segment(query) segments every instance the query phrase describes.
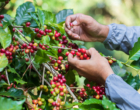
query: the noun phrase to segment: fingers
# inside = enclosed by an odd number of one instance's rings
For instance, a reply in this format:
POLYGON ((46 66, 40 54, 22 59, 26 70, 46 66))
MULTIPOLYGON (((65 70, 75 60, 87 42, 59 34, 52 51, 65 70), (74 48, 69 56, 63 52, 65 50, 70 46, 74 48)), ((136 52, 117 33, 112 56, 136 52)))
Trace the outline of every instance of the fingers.
POLYGON ((69 35, 70 39, 75 40, 80 40, 80 36, 78 34, 74 33, 73 34, 73 30, 68 30, 66 27, 65 30, 68 35, 69 35))
POLYGON ((77 68, 77 66, 78 66, 80 62, 78 61, 80 61, 78 57, 73 57, 72 53, 71 55, 70 53, 68 56, 68 63, 75 68, 77 68))
POLYGON ((87 55, 89 55, 91 58, 92 59, 96 57, 96 54, 98 54, 97 50, 94 48, 90 48, 90 49, 86 51, 87 55))
POLYGON ((76 21, 77 14, 73 15, 71 15, 66 18, 65 26, 69 29, 72 27, 70 27, 70 23, 72 23, 75 19, 76 21))

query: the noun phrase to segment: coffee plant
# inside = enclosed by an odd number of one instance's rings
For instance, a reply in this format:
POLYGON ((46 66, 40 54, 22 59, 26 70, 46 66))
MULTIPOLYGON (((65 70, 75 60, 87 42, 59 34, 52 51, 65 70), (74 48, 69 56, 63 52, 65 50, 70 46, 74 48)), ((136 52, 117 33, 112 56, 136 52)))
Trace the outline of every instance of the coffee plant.
MULTIPOLYGON (((80 86, 79 81, 81 78, 74 69, 71 68, 67 61, 67 57, 70 53, 80 58, 80 60, 87 60, 91 58, 86 54, 86 50, 83 42, 79 41, 74 41, 70 40, 65 32, 64 27, 64 23, 67 16, 73 14, 73 10, 67 9, 61 11, 56 14, 49 12, 45 10, 36 9, 31 2, 26 2, 17 8, 16 15, 13 19, 10 15, 4 14, 0 15, 0 106, 0 110, 66 110, 94 110, 119 110, 114 103, 109 100, 108 99, 105 94, 105 89, 103 85, 97 84, 87 79, 84 80, 84 85, 80 86)), ((136 44, 135 42, 134 48, 130 51, 129 60, 125 63, 115 59, 110 56, 104 56, 101 52, 101 55, 107 59, 112 68, 116 74, 120 76, 129 84, 135 89, 138 90, 140 85, 139 75, 133 77, 131 72, 126 72, 124 66, 128 67, 135 70, 139 74, 140 64, 140 38, 136 44), (131 61, 131 63, 127 62, 131 61)), ((1 0, 0 3, 1 4, 0 11, 2 11, 4 7, 10 0, 1 0)), ((73 26, 72 23, 69 25, 73 26)))

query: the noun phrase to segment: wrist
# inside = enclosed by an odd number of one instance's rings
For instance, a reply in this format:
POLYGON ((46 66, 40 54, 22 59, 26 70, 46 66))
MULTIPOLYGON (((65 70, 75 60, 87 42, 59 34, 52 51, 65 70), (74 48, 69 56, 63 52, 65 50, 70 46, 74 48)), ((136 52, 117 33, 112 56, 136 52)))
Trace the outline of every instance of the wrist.
POLYGON ((100 27, 100 31, 99 36, 101 39, 100 38, 99 42, 103 42, 107 37, 109 32, 109 26, 105 25, 101 25, 100 27))

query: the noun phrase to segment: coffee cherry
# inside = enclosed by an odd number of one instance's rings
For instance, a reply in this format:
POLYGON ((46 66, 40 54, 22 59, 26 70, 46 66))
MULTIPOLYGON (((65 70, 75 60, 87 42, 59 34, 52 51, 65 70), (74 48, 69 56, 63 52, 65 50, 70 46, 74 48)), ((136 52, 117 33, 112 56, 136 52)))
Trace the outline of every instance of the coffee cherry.
POLYGON ((64 96, 64 92, 60 92, 60 96, 64 96))
POLYGON ((100 99, 100 95, 96 95, 95 99, 96 97, 96 99, 100 99))
POLYGON ((29 49, 25 49, 25 53, 27 54, 31 51, 29 49))
POLYGON ((62 74, 58 74, 58 78, 62 79, 60 78, 62 78, 62 74))
POLYGON ((73 55, 75 55, 75 51, 72 50, 71 53, 73 55))
POLYGON ((109 64, 112 65, 113 64, 113 60, 108 60, 109 64))
POLYGON ((80 60, 83 60, 84 59, 82 54, 81 56, 80 54, 80 60))
POLYGON ((70 26, 73 27, 73 23, 70 23, 70 26))
POLYGON ((57 81, 58 79, 59 78, 54 76, 53 79, 53 81, 57 81))
POLYGON ((15 28, 13 28, 13 32, 15 32, 15 28))
POLYGON ((22 34, 23 31, 20 29, 19 30, 22 34))
POLYGON ((39 32, 39 29, 37 28, 35 28, 35 32, 39 32))
POLYGON ((44 84, 43 89, 46 90, 47 88, 46 84, 45 86, 44 84))
POLYGON ((35 46, 33 46, 33 50, 37 51, 37 47, 35 46))
POLYGON ((5 49, 1 49, 1 53, 5 53, 6 52, 5 49))
POLYGON ((28 46, 26 45, 28 44, 24 43, 21 45, 25 48, 28 46))
POLYGON ((48 33, 50 31, 47 29, 45 29, 45 32, 48 33))
POLYGON ((66 36, 62 36, 63 42, 66 38, 66 36))
POLYGON ((33 105, 34 104, 37 104, 38 102, 38 100, 32 100, 33 105))
POLYGON ((68 42, 68 40, 64 40, 63 43, 64 44, 66 45, 68 42))
POLYGON ((58 89, 62 92, 64 88, 62 87, 61 87, 58 89))
POLYGON ((55 63, 54 66, 57 67, 58 67, 58 63, 55 63))
POLYGON ((86 49, 82 48, 81 51, 82 53, 86 53, 86 49))
POLYGON ((53 101, 52 106, 56 106, 56 102, 54 102, 53 101))
POLYGON ((58 57, 59 60, 63 60, 63 57, 61 56, 58 57))
POLYGON ((61 102, 60 103, 61 106, 65 105, 65 102, 63 101, 61 102))
POLYGON ((29 22, 27 22, 26 25, 28 27, 32 24, 29 22))
POLYGON ((64 84, 65 82, 66 84, 66 79, 64 78, 62 78, 64 84))
POLYGON ((76 54, 78 57, 82 54, 80 52, 76 52, 76 54))
POLYGON ((40 85, 40 89, 43 89, 45 87, 42 85, 40 85))
POLYGON ((85 58, 87 58, 87 54, 85 54, 87 53, 83 54, 83 58, 87 59, 85 58))
POLYGON ((48 99, 48 102, 52 104, 54 101, 53 99, 48 99))
POLYGON ((3 19, 4 17, 4 15, 0 15, 0 19, 3 19))
POLYGON ((90 87, 90 84, 85 85, 88 87, 90 87))
POLYGON ((40 30, 39 32, 42 36, 44 33, 44 31, 40 30))
POLYGON ((53 31, 50 29, 49 28, 48 33, 51 33, 53 31))
POLYGON ((60 66, 61 63, 61 60, 57 60, 57 62, 60 66))
POLYGON ((58 49, 58 53, 62 53, 62 49, 58 49))
POLYGON ((41 106, 42 104, 42 102, 40 101, 38 101, 38 105, 41 106))
POLYGON ((65 52, 67 53, 64 55, 68 56, 69 54, 69 52, 65 52))

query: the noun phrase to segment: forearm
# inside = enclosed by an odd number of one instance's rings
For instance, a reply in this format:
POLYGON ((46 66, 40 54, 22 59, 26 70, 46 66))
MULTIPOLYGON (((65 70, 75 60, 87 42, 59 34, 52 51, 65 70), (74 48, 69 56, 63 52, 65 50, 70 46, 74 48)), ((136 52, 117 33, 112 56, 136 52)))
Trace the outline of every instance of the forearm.
POLYGON ((111 101, 115 102, 118 107, 122 110, 140 110, 140 94, 134 89, 125 82, 122 79, 122 78, 114 74, 113 74, 109 76, 108 77, 106 80, 105 87, 105 91, 107 96, 111 101))
POLYGON ((104 40, 104 44, 107 49, 114 50, 119 50, 123 51, 128 54, 129 54, 129 50, 131 50, 134 45, 135 41, 136 43, 137 41, 140 36, 140 26, 128 27, 127 27, 124 25, 115 24, 111 24, 110 26, 109 24, 109 32, 107 37, 105 41, 104 40))

